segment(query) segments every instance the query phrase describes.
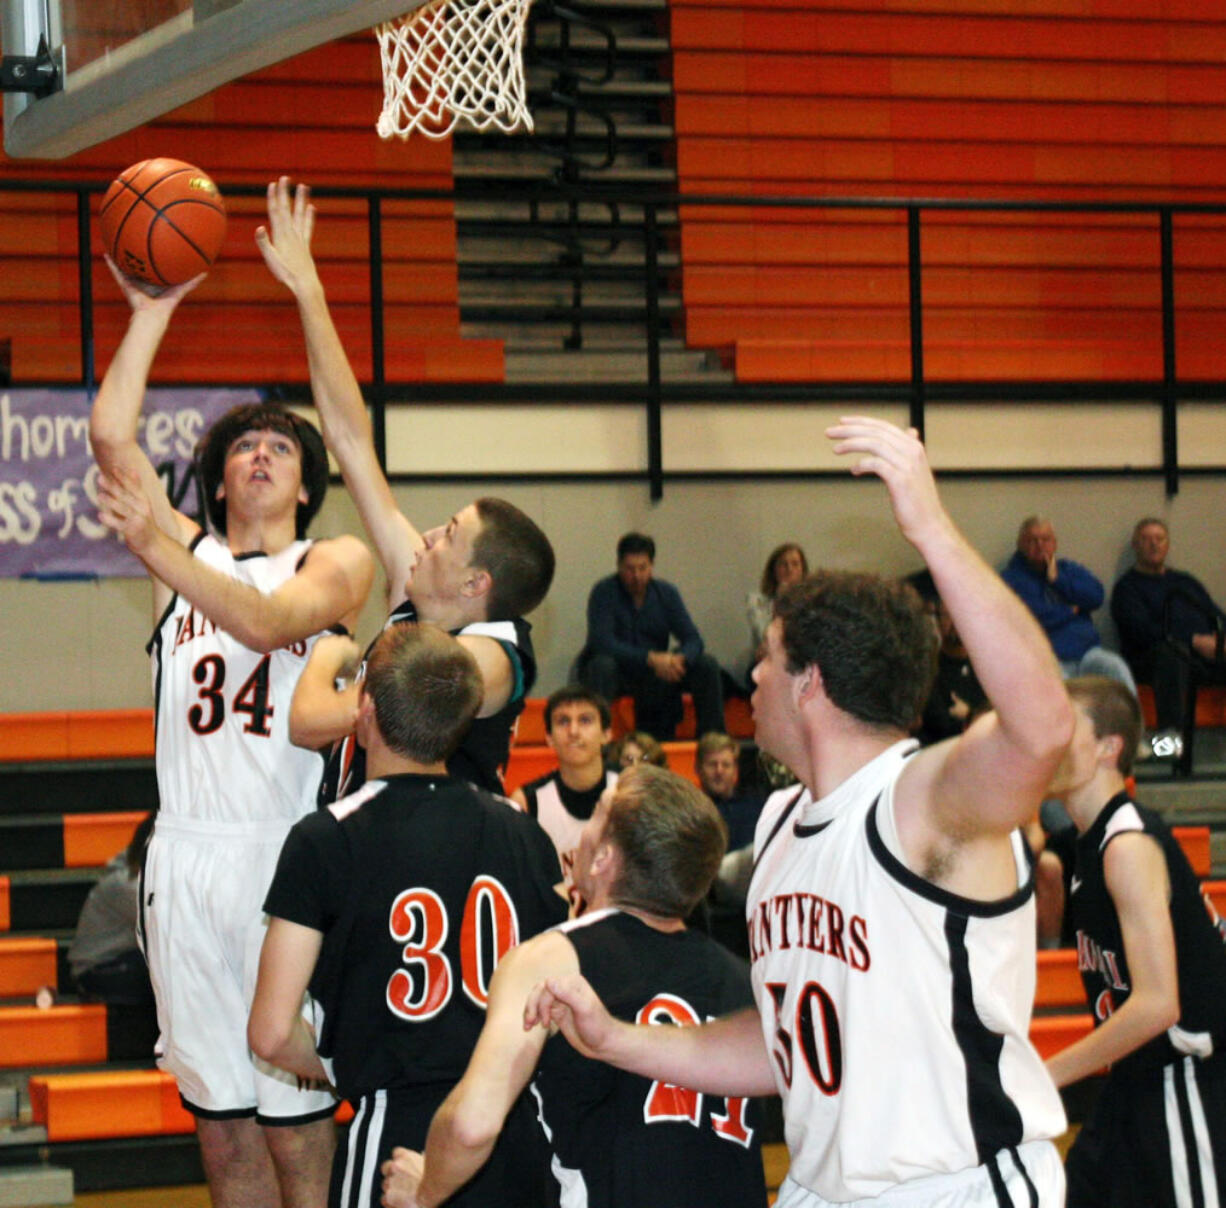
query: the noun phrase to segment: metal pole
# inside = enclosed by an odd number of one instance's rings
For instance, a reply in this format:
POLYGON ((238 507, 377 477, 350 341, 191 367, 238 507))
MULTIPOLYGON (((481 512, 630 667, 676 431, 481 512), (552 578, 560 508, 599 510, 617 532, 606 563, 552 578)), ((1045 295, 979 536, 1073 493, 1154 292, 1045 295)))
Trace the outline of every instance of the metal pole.
POLYGON ((369 218, 371 335, 372 369, 371 404, 372 435, 378 464, 386 475, 387 467, 385 405, 386 397, 384 296, 383 279, 381 213, 381 201, 379 195, 373 193, 368 197, 369 218))
POLYGON ((922 295, 921 231, 919 207, 913 205, 907 207, 908 237, 908 265, 911 375, 910 392, 910 426, 916 429, 922 438, 924 434, 925 400, 922 295))
POLYGON ((1159 212, 1160 228, 1163 361, 1163 378, 1161 402, 1162 414, 1162 446, 1163 468, 1166 494, 1169 499, 1179 492, 1179 483, 1175 326, 1172 210, 1168 207, 1162 207, 1159 212))
POLYGON ((660 341, 660 330, 657 233, 657 214, 655 205, 646 205, 644 212, 647 345, 647 454, 651 501, 659 501, 663 495, 660 341))
POLYGON ((77 195, 78 276, 81 370, 81 380, 87 390, 91 388, 95 379, 95 351, 93 294, 92 287, 89 190, 79 189, 77 195))

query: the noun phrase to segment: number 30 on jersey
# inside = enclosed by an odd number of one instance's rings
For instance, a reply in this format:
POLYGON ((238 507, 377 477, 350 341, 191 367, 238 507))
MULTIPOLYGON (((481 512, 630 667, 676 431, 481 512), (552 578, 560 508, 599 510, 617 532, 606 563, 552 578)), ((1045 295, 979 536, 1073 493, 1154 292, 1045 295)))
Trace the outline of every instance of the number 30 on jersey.
MULTIPOLYGON (((390 911, 389 926, 392 937, 403 946, 403 968, 395 971, 387 982, 386 1002, 393 1014, 412 1022, 425 1022, 443 1009, 452 998, 455 980, 451 962, 443 950, 452 926, 445 903, 435 890, 419 886, 398 893, 390 911)), ((466 899, 460 926, 460 983, 467 998, 483 1010, 488 1002, 488 990, 498 962, 519 940, 517 913, 506 888, 496 878, 483 874, 474 879, 466 899)))

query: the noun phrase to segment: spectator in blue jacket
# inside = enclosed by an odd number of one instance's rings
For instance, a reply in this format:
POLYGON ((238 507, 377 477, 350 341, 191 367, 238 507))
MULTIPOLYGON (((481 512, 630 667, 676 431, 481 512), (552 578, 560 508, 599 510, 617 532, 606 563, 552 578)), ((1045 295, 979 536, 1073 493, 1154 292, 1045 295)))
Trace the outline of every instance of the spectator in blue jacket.
POLYGON ((699 733, 724 730, 722 690, 719 665, 703 649, 703 642, 676 587, 654 576, 655 544, 651 537, 631 531, 618 540, 616 573, 595 583, 588 601, 588 639, 579 661, 579 678, 586 686, 611 701, 627 692, 634 696, 637 727, 661 741, 671 740, 682 715, 682 692, 692 693, 699 733))
POLYGON ((1102 647, 1100 634, 1089 615, 1104 603, 1105 593, 1102 582, 1085 567, 1069 559, 1057 559, 1057 539, 1052 522, 1043 516, 1032 516, 1023 521, 1018 531, 1017 550, 1001 572, 1004 580, 1026 604, 1048 636, 1065 677, 1101 675, 1124 683, 1135 696, 1136 688, 1130 668, 1120 655, 1102 647))

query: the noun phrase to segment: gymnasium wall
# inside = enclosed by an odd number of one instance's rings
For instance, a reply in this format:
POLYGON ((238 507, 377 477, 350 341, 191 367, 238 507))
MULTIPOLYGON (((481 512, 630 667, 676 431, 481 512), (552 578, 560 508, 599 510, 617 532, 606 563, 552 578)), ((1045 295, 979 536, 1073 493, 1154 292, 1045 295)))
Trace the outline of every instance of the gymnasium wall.
MULTIPOLYGON (((597 577, 612 572, 616 537, 630 528, 644 528, 658 540, 657 572, 679 584, 709 647, 725 666, 739 667, 749 650, 743 598, 756 585, 768 550, 785 539, 799 539, 815 564, 902 574, 918 568, 920 560, 895 532, 880 484, 841 478, 799 482, 669 483, 662 503, 651 506, 644 485, 621 483, 506 485, 464 483, 397 488, 396 495, 408 514, 423 525, 442 521, 478 493, 501 493, 539 518, 557 546, 559 569, 552 593, 532 619, 541 663, 540 692, 561 685, 584 636, 587 592, 597 577)), ((1027 478, 946 480, 941 487, 952 514, 989 561, 999 566, 1012 551, 1018 520, 1038 510, 1054 517, 1062 554, 1085 563, 1109 585, 1127 565, 1127 542, 1132 522, 1149 512, 1169 519, 1173 535, 1172 564, 1195 571, 1219 600, 1226 601, 1226 526, 1219 479, 1188 478, 1176 499, 1165 502, 1159 477, 1138 478, 1027 478)), ((113 580, 94 583, 40 583, 0 579, 0 712, 44 709, 142 706, 150 703, 150 677, 143 647, 151 626, 149 589, 143 580, 113 580)), ((361 529, 342 489, 336 488, 315 527, 318 536, 361 529)), ((363 619, 361 639, 372 636, 383 617, 378 584, 363 619)), ((1092 438, 1070 430, 1069 441, 1092 438)))

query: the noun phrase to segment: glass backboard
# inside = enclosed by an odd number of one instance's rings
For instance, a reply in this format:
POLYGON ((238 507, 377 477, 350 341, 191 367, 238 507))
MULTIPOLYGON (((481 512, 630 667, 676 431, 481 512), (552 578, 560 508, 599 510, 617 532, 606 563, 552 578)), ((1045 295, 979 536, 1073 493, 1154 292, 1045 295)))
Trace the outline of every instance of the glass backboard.
POLYGON ((229 81, 315 47, 417 8, 422 0, 0 0, 0 45, 5 56, 33 56, 44 36, 60 69, 62 87, 44 98, 13 92, 5 95, 5 150, 11 158, 61 158, 141 125, 229 81))

